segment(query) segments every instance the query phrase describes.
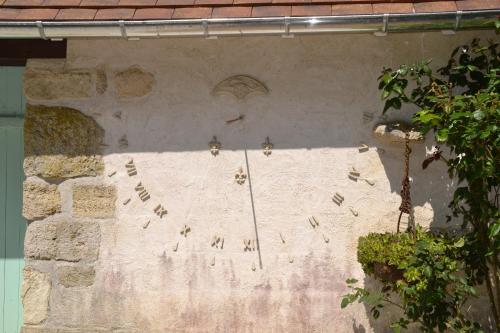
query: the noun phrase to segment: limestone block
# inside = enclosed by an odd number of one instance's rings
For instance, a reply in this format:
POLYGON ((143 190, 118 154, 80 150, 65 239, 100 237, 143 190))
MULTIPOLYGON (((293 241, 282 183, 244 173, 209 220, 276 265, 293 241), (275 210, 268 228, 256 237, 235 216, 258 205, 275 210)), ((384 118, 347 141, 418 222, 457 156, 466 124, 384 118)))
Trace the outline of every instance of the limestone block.
POLYGON ((57 250, 56 246, 57 232, 57 224, 51 223, 36 221, 28 225, 24 242, 25 243, 24 248, 25 257, 30 259, 49 260, 55 258, 57 250))
POLYGON ((45 273, 38 271, 30 267, 24 268, 24 276, 22 292, 22 300, 24 311, 24 324, 39 324, 47 319, 49 308, 49 300, 51 289, 50 277, 45 273))
POLYGON ((96 90, 99 95, 100 95, 104 94, 107 89, 108 85, 106 72, 104 66, 101 66, 97 68, 96 73, 96 90))
POLYGON ((375 137, 383 142, 390 143, 405 143, 406 133, 408 133, 410 142, 423 142, 424 138, 421 132, 415 130, 409 125, 401 123, 390 123, 386 124, 380 124, 375 127, 373 133, 375 137))
POLYGON ((61 197, 57 187, 57 185, 32 182, 30 181, 25 181, 23 187, 23 216, 29 220, 42 219, 50 215, 61 212, 61 197))
POLYGON ((26 109, 24 130, 25 152, 24 170, 26 175, 31 176, 35 175, 46 178, 66 178, 84 176, 94 176, 102 174, 104 168, 101 153, 104 131, 93 119, 74 109, 62 107, 34 106, 29 104, 26 109))
POLYGON ((28 99, 41 100, 68 99, 77 99, 92 97, 93 81, 92 72, 88 70, 67 70, 65 67, 65 60, 36 60, 38 61, 28 62, 24 76, 24 91, 25 95, 28 99))
POLYGON ((100 228, 98 224, 94 222, 69 222, 60 220, 48 222, 37 221, 32 223, 28 226, 25 238, 25 257, 30 259, 49 260, 53 259, 72 262, 87 261, 91 262, 97 260, 99 254, 100 238, 100 228))
POLYGON ((116 73, 114 79, 115 86, 116 92, 119 98, 130 98, 141 97, 146 95, 150 93, 155 82, 153 74, 144 71, 137 66, 133 66, 123 71, 116 73))
POLYGON ((94 222, 66 222, 62 221, 57 224, 57 247, 56 260, 60 260, 72 262, 78 262, 83 260, 92 262, 98 259, 100 242, 100 228, 98 224, 94 222))
POLYGON ((84 265, 83 266, 79 265, 80 266, 59 266, 56 273, 59 283, 65 287, 91 286, 94 282, 95 276, 95 271, 92 266, 84 265))
POLYGON ((73 215, 80 217, 105 218, 113 217, 115 212, 116 193, 116 189, 114 186, 84 185, 77 185, 73 187, 73 215))

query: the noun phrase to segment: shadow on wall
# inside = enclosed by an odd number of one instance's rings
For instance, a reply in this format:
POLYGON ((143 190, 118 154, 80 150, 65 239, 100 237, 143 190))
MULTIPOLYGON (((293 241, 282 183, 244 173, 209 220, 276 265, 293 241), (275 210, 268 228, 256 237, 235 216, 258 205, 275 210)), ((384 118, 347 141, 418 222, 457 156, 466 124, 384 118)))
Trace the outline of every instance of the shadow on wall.
MULTIPOLYGON (((239 232, 252 223, 229 230, 227 220, 243 222, 250 214, 247 192, 233 183, 234 171, 244 163, 247 149, 256 199, 257 220, 267 233, 266 264, 280 252, 277 228, 287 228, 290 238, 300 234, 306 245, 299 250, 324 246, 326 241, 313 242, 304 231, 304 215, 319 211, 337 229, 339 240, 328 243, 335 251, 311 265, 332 273, 322 280, 332 283, 319 289, 307 270, 304 276, 304 299, 317 289, 330 298, 322 316, 338 316, 340 296, 343 291, 342 279, 359 270, 351 247, 358 237, 370 231, 395 230, 403 169, 404 145, 385 145, 372 136, 373 126, 382 121, 377 110, 381 109, 375 80, 383 66, 421 55, 420 37, 396 35, 380 39, 370 36, 356 36, 358 42, 352 43, 353 36, 314 36, 292 40, 274 39, 224 39, 213 41, 173 40, 166 42, 138 41, 143 47, 130 47, 130 43, 119 41, 70 41, 68 66, 47 70, 44 64, 30 64, 28 81, 34 89, 27 93, 30 104, 61 105, 65 108, 35 107, 27 111, 25 173, 57 184, 63 179, 86 182, 88 177, 107 175, 103 179, 117 187, 118 202, 128 202, 127 193, 133 193, 136 203, 116 205, 121 222, 104 229, 100 255, 106 265, 121 267, 111 279, 114 283, 138 289, 137 294, 142 295, 148 286, 141 279, 156 278, 154 270, 137 276, 138 282, 129 279, 137 270, 142 272, 138 258, 143 255, 153 269, 158 266, 144 245, 160 245, 164 256, 167 236, 178 235, 177 229, 168 229, 189 219, 200 228, 215 220, 225 232, 239 232), (157 232, 149 233, 139 249, 132 246, 147 233, 139 233, 143 207, 133 190, 138 180, 128 178, 124 166, 132 157, 142 169, 141 179, 159 199, 168 198, 169 224, 156 224, 157 232), (365 210, 358 218, 332 204, 331 197, 340 188, 365 210), (356 184, 347 178, 347 171, 355 165, 364 176, 377 178, 377 185, 356 184), (222 150, 217 157, 211 155, 209 143, 216 136, 222 150), (264 156, 262 146, 268 136, 273 145, 271 157, 264 156), (84 71, 71 69, 90 67, 102 62, 108 67, 84 71), (256 75, 250 79, 234 78, 237 73, 256 75), (362 154, 358 149, 364 143, 371 148, 362 154), (212 193, 217 200, 206 200, 212 193), (106 177, 118 170, 113 179, 106 177), (44 82, 45 89, 35 90, 44 82), (220 82, 223 91, 215 89, 220 82), (247 95, 241 89, 254 91, 247 95)), ((412 198, 420 219, 428 226, 434 219, 439 225, 448 211, 446 207, 453 190, 444 166, 436 163, 424 172, 420 166, 425 154, 425 144, 415 144, 411 160, 412 198)), ((117 319, 100 310, 131 302, 131 291, 111 290, 109 297, 102 297, 103 264, 97 268, 96 286, 92 291, 99 303, 99 320, 83 312, 87 322, 120 325, 129 320, 127 311, 115 311, 117 319), (114 297, 121 298, 117 305, 108 302, 114 297)), ((294 302, 306 328, 314 318, 303 318, 302 311, 315 313, 316 309, 294 302)), ((353 332, 370 332, 367 321, 347 323, 353 332)), ((426 44, 435 49, 450 38, 437 34, 426 44)), ((71 320, 62 315, 58 320, 65 325, 83 322, 74 310, 71 320)), ((155 325, 154 314, 144 311, 145 320, 155 325)), ((169 287, 184 286, 185 280, 178 277, 169 287)), ((71 306, 79 306, 78 298, 65 297, 71 306)), ((204 271, 192 273, 193 279, 210 275, 204 271)), ((376 331, 386 331, 386 326, 373 322, 376 331)), ((187 270, 198 267, 186 259, 184 266, 187 270)), ((244 262, 238 246, 236 264, 244 262)), ((171 305, 171 309, 182 312, 182 306, 171 305)), ((293 276, 293 267, 284 272, 293 276)), ((285 274, 274 281, 287 279, 285 274)), ((214 314, 207 311, 207 319, 214 314)))

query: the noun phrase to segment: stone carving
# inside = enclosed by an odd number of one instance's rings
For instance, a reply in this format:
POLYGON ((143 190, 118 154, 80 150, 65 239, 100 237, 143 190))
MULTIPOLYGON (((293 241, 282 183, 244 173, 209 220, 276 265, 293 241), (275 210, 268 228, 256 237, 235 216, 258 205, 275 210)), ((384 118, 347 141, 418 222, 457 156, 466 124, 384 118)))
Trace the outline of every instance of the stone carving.
POLYGON ((227 123, 225 124, 230 124, 244 119, 244 115, 239 115, 238 117, 230 119, 225 121, 227 123))
POLYGON ((349 209, 354 216, 357 217, 359 215, 358 211, 356 211, 353 207, 349 207, 349 209))
POLYGON ((353 167, 351 171, 349 172, 348 177, 350 179, 354 181, 363 180, 371 186, 374 186, 375 184, 376 183, 372 180, 367 178, 361 178, 360 176, 360 172, 358 171, 353 167))
POLYGON ((218 141, 216 136, 213 136, 212 142, 211 140, 209 143, 210 151, 213 156, 217 156, 218 155, 221 148, 221 143, 218 141))
POLYGON ((169 212, 160 204, 156 206, 154 210, 154 213, 161 218, 169 212))
POLYGON ((180 233, 182 235, 186 238, 188 235, 188 234, 191 230, 192 229, 188 226, 186 225, 184 225, 180 233))
POLYGON ((51 283, 49 274, 41 272, 31 267, 26 267, 23 274, 24 278, 23 282, 22 299, 24 310, 24 323, 34 325, 42 323, 48 317, 49 307, 49 299, 51 291, 51 283))
POLYGON ((213 256, 213 257, 210 264, 212 267, 215 266, 215 256, 213 256))
POLYGON ((142 227, 143 227, 143 229, 149 228, 148 227, 151 221, 149 220, 145 222, 142 227))
POLYGON ((235 179, 236 181, 239 185, 243 185, 245 183, 247 176, 243 171, 244 170, 240 167, 238 171, 235 175, 235 179))
POLYGON ((324 238, 325 243, 329 243, 330 239, 324 234, 322 234, 323 240, 324 238))
POLYGON ((130 176, 138 175, 137 174, 137 170, 134 163, 133 159, 131 159, 125 166, 127 170, 127 174, 130 176))
POLYGON ((319 222, 314 216, 310 216, 312 217, 308 218, 309 223, 310 223, 313 228, 319 227, 319 222))
POLYGON ((213 94, 217 95, 222 94, 228 94, 232 95, 238 99, 241 100, 245 99, 248 95, 255 93, 259 93, 265 95, 269 93, 268 89, 263 83, 252 77, 247 75, 236 75, 228 78, 224 80, 217 84, 213 90, 213 94))
POLYGON ((131 198, 128 198, 124 200, 123 205, 127 205, 129 202, 130 204, 131 198))
POLYGON ((254 251, 256 250, 255 241, 254 239, 245 239, 243 240, 244 248, 244 252, 250 251, 254 251))
POLYGON ((144 71, 137 66, 133 66, 123 71, 116 73, 114 78, 115 84, 116 92, 119 98, 134 98, 141 97, 145 96, 150 93, 155 82, 153 74, 144 71))
POLYGON ((376 138, 382 141, 392 143, 398 143, 402 144, 405 143, 406 134, 408 133, 410 142, 414 143, 423 142, 424 140, 422 133, 416 130, 410 125, 402 123, 394 123, 380 124, 374 128, 373 134, 376 138))
POLYGON ((139 184, 135 187, 135 191, 138 192, 139 198, 144 202, 150 199, 150 195, 144 187, 140 181, 139 184))
POLYGON ((280 238, 282 243, 285 244, 286 243, 284 238, 282 234, 280 232, 279 234, 280 238))
POLYGON ((336 192, 333 198, 332 197, 332 201, 338 205, 339 206, 341 205, 344 200, 344 197, 342 195, 337 192, 336 192))
POLYGON ((220 249, 222 250, 224 246, 224 238, 218 235, 214 235, 213 239, 212 237, 211 247, 215 247, 216 249, 220 249))
POLYGON ((358 147, 358 151, 361 153, 366 152, 369 150, 369 146, 363 143, 358 147))
POLYGON ((26 181, 23 183, 23 216, 28 220, 42 219, 53 214, 61 212, 61 197, 57 185, 26 181))
POLYGON ((108 176, 108 177, 112 177, 118 172, 115 171, 113 171, 109 173, 108 176))
POLYGON ((116 189, 114 186, 93 185, 75 185, 73 188, 73 215, 80 217, 105 218, 109 218, 113 217, 115 213, 116 189))
POLYGON ((352 167, 351 171, 349 171, 348 177, 352 180, 357 181, 360 176, 360 172, 358 171, 353 167, 352 167))
POLYGON ((24 169, 26 176, 38 176, 44 178, 67 178, 87 176, 97 176, 103 174, 104 168, 101 152, 104 134, 104 130, 91 118, 74 109, 63 107, 55 107, 27 105, 24 120, 24 142, 25 154, 24 169))
POLYGON ((173 252, 177 252, 179 243, 178 241, 174 246, 173 248, 173 252))
POLYGON ((266 137, 266 140, 263 144, 262 142, 262 147, 264 155, 268 156, 272 154, 273 145, 274 144, 270 143, 269 137, 266 137))

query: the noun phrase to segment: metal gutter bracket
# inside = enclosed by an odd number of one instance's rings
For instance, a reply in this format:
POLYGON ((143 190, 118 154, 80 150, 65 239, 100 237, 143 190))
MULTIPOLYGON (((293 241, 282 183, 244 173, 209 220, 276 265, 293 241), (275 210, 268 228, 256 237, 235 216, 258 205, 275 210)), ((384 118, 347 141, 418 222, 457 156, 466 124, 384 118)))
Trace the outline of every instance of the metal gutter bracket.
POLYGON ((290 34, 290 17, 284 17, 284 34, 281 35, 282 38, 293 38, 295 37, 294 34, 290 34))
POLYGON ((47 36, 46 38, 44 27, 42 21, 36 21, 36 24, 38 28, 39 34, 41 39, 47 40, 47 36))
POLYGON ((387 13, 385 14, 383 14, 382 21, 382 27, 381 31, 378 31, 373 34, 378 37, 382 37, 387 35, 389 19, 389 14, 387 13))

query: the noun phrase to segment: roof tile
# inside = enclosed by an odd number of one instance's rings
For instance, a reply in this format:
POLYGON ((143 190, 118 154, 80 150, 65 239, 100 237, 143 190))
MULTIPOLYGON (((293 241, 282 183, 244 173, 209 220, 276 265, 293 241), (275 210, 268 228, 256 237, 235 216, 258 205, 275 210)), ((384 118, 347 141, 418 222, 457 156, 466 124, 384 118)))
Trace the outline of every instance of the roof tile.
POLYGON ((456 11, 457 7, 455 1, 439 1, 435 2, 428 2, 414 3, 415 12, 437 12, 456 11))
POLYGON ((16 20, 26 21, 47 20, 53 20, 56 16, 57 15, 59 10, 58 9, 48 8, 29 8, 27 9, 21 9, 18 14, 16 18, 16 20))
POLYGON ((373 11, 372 4, 334 4, 336 5, 332 5, 332 15, 368 15, 373 14, 373 11))
POLYGON ((81 4, 79 5, 82 7, 104 7, 117 6, 119 2, 119 0, 82 0, 81 4))
POLYGON ((174 6, 172 7, 179 6, 189 6, 194 5, 194 1, 196 0, 157 0, 157 6, 174 6))
POLYGON ((233 0, 195 0, 195 5, 231 5, 233 2, 233 0))
POLYGON ((98 9, 76 8, 66 8, 59 10, 59 11, 56 17, 56 20, 93 20, 96 14, 97 10, 98 9))
POLYGON ((47 0, 43 1, 43 6, 48 7, 77 7, 80 5, 81 1, 82 0, 47 0))
POLYGON ((272 3, 279 4, 285 4, 302 3, 309 3, 312 1, 310 0, 272 0, 272 3))
POLYGON ((403 13, 413 13, 414 11, 413 4, 411 3, 375 3, 377 4, 373 4, 373 13, 378 14, 403 13))
POLYGON ((212 14, 212 18, 225 18, 246 17, 250 17, 251 15, 252 7, 246 6, 232 6, 230 7, 215 7, 213 10, 212 14))
POLYGON ((252 10, 252 17, 272 17, 291 16, 291 6, 278 6, 273 5, 269 6, 254 6, 252 10))
POLYGON ((3 6, 22 7, 38 6, 42 5, 42 4, 44 0, 6 0, 3 6))
POLYGON ((119 0, 119 6, 134 6, 138 7, 149 6, 153 6, 155 5, 157 1, 155 0, 119 0))
POLYGON ((157 19, 171 19, 172 15, 173 15, 174 9, 170 8, 139 8, 141 9, 137 9, 134 15, 134 19, 140 20, 157 19))
POLYGON ((129 8, 107 8, 103 9, 99 9, 96 14, 95 16, 95 20, 123 20, 132 19, 134 15, 135 9, 129 8))
POLYGON ((262 4, 268 4, 272 3, 272 0, 234 0, 234 4, 239 4, 241 5, 245 4, 249 5, 262 4))
POLYGON ((15 20, 17 16, 19 13, 20 9, 8 8, 0 8, 0 20, 15 20))
POLYGON ((295 5, 293 6, 292 7, 292 16, 327 16, 332 14, 332 9, 331 5, 295 5))
POLYGON ((456 1, 456 3, 458 10, 470 10, 491 9, 500 9, 500 0, 464 0, 460 1, 456 1))
POLYGON ((190 19, 209 18, 211 17, 212 9, 213 8, 201 7, 194 7, 192 8, 175 8, 173 15, 174 20, 175 19, 190 19))

